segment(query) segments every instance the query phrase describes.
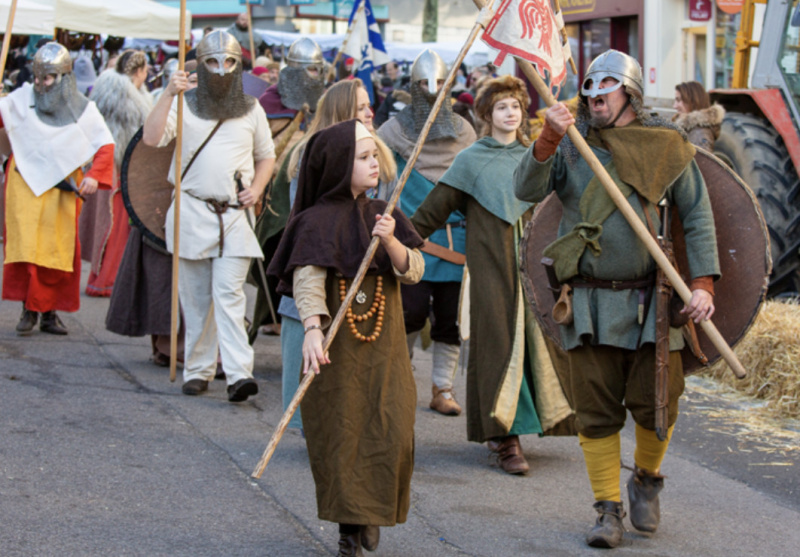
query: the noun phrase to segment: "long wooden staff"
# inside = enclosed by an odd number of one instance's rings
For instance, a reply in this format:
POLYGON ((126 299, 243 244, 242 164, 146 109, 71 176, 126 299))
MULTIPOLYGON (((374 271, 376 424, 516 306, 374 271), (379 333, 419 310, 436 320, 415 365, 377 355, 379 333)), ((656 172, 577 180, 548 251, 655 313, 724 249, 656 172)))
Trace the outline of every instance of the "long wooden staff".
MULTIPOLYGON (((0 83, 4 83, 3 79, 6 63, 7 56, 9 51, 10 43, 17 4, 17 0, 12 0, 9 8, 9 12, 6 29, 2 46, 2 52, 0 55, 0 83)), ((0 84, 0 92, 5 87, 0 84)))
POLYGON ((252 20, 252 5, 249 0, 247 2, 248 28, 249 40, 251 63, 251 68, 255 68, 255 63, 256 55, 254 49, 253 23, 252 20))
MULTIPOLYGON (((667 277, 684 302, 688 305, 692 297, 691 291, 674 268, 622 193, 575 126, 571 125, 567 131, 568 135, 599 180, 619 210, 667 277)), ((731 348, 710 320, 703 320, 700 324, 709 339, 738 378, 745 377, 746 371, 731 348)), ((518 65, 549 108, 557 103, 550 89, 544 82, 530 62, 515 57, 518 65)), ((473 0, 477 3, 481 0, 473 0)))
MULTIPOLYGON (((394 208, 420 154, 431 127, 444 102, 449 102, 449 90, 455 80, 456 74, 465 57, 484 25, 482 16, 474 26, 451 69, 444 84, 439 92, 425 124, 420 133, 415 146, 400 177, 386 208, 384 215, 391 215, 394 208)), ((276 428, 267 446, 252 475, 255 478, 260 478, 269 461, 289 422, 316 375, 310 371, 304 377, 292 400, 276 428)), ((373 237, 356 275, 323 341, 323 352, 328 350, 344 318, 347 309, 352 303, 378 247, 379 237, 373 237)))
MULTIPOLYGON (((180 90, 177 101, 177 127, 175 149, 175 195, 173 211, 174 220, 172 270, 171 316, 170 355, 170 381, 174 382, 176 378, 179 310, 178 285, 179 272, 180 224, 182 151, 183 119, 183 107, 184 95, 180 90)), ((179 71, 183 72, 185 67, 186 0, 180 0, 180 6, 179 64, 179 71)))
POLYGON ((349 26, 342 44, 337 53, 330 70, 327 79, 328 83, 335 80, 336 72, 336 68, 341 58, 351 36, 359 17, 365 8, 365 2, 362 0, 358 0, 360 4, 349 26))

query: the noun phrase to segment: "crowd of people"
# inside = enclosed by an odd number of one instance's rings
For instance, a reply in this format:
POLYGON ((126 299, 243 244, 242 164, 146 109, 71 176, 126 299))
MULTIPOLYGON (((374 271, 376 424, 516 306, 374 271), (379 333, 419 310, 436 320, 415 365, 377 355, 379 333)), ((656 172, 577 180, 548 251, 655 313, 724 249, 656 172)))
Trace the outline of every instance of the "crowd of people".
POLYGON ((493 75, 494 67, 463 68, 424 138, 421 134, 447 78, 448 66, 434 50, 422 51, 405 72, 392 61, 373 79, 378 101, 371 105, 366 84, 352 76, 329 85, 322 49, 309 37, 294 42, 279 64, 259 37, 251 54, 246 15, 226 30, 207 30, 181 71, 174 60, 161 60, 159 73, 145 53, 129 49, 111 57, 98 76, 89 57, 74 57, 58 42, 43 43, 32 60, 33 84, 23 83, 0 101, 0 145, 6 145, 3 299, 23 303, 17 334, 31 335, 40 318, 42 333, 68 334, 56 312, 79 310, 81 257, 92 264, 86 294, 110 297, 106 327, 117 334, 152 337, 152 361, 163 366, 169 363, 171 260, 176 219, 174 202, 164 208, 164 246, 154 245, 145 231, 131 225, 120 193, 122 173, 141 172, 124 157, 136 144, 167 149, 182 131, 181 168, 173 160, 164 177, 174 184, 180 175, 179 294, 182 320, 177 358, 183 365, 182 394, 198 397, 224 379, 229 402, 240 403, 258 394, 253 345, 260 331, 280 335, 285 409, 305 373, 317 374, 290 425, 304 429, 320 519, 339 524, 341 557, 376 549, 381 529, 405 522, 410 507, 417 388, 412 371, 414 352, 432 344, 431 410, 447 416, 462 414, 453 379, 466 354, 466 440, 485 445, 505 474, 529 473, 520 435, 577 434, 594 496, 597 521, 585 539, 590 546, 611 548, 621 544, 625 512, 620 490, 620 432, 629 410, 637 426, 633 472, 627 484, 631 522, 638 531, 655 532, 660 519, 658 498, 665 481, 661 466, 677 416, 683 381, 680 334, 669 337, 668 435, 659 439, 654 420, 656 348, 654 262, 564 134, 574 123, 642 219, 660 231, 662 199, 677 210, 684 228, 693 296, 682 312, 697 323, 714 315, 714 281, 720 274, 710 204, 692 144, 711 150, 723 115, 696 82, 676 86, 674 123, 652 116, 644 109, 641 68, 632 57, 610 49, 592 62, 581 85, 576 116, 562 102, 546 110, 542 134, 533 142, 528 125, 530 102, 525 83, 517 77, 493 75), (534 206, 553 191, 565 206, 557 240, 545 250, 570 301, 570 317, 561 321, 561 347, 545 339, 523 291, 519 258, 520 240, 534 206), (380 245, 350 308, 340 307, 374 236, 380 245), (423 143, 392 213, 385 211, 418 144, 423 143), (247 324, 245 284, 249 279, 258 289, 255 312, 247 324), (246 72, 265 82, 258 100, 243 91, 246 72), (327 347, 324 336, 338 311, 346 312, 342 328, 327 347), (184 97, 183 130, 178 130, 178 95, 184 97))

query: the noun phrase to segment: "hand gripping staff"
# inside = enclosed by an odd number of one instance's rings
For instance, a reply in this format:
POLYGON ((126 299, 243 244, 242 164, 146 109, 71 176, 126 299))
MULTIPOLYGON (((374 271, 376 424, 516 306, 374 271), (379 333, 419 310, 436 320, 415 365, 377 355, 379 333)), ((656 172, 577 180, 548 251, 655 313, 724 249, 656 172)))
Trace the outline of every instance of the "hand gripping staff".
MULTIPOLYGON (((491 17, 490 9, 483 8, 463 47, 451 67, 444 85, 439 92, 426 122, 420 133, 416 144, 386 208, 385 215, 391 215, 421 151, 431 127, 442 105, 449 98, 448 91, 455 80, 456 73, 472 45, 491 17)), ((267 446, 252 475, 255 478, 260 478, 264 471, 292 416, 296 410, 314 378, 315 373, 307 373, 303 379, 295 395, 277 426, 267 446)), ((352 303, 378 247, 379 237, 373 237, 366 254, 339 310, 334 318, 323 343, 323 350, 328 350, 345 317, 345 313, 352 303)))

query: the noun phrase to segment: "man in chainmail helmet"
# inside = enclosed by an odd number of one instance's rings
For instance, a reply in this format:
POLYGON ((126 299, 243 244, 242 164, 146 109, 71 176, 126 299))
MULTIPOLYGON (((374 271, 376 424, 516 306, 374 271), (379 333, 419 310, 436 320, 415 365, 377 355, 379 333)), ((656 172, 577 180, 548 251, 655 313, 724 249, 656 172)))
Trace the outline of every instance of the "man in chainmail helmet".
MULTIPOLYGON (((292 148, 304 137, 306 124, 310 122, 319 100, 324 92, 324 61, 321 49, 317 43, 309 38, 302 38, 292 43, 287 53, 286 59, 287 65, 281 71, 277 84, 269 87, 258 100, 265 111, 278 149, 275 170, 276 174, 292 148)), ((280 315, 276 314, 277 323, 273 323, 271 314, 263 323, 265 334, 280 334, 280 315)), ((264 292, 259 280, 259 298, 269 295, 274 308, 278 305, 280 298, 275 289, 276 284, 270 284, 269 292, 264 292)), ((269 246, 264 244, 265 257, 269 260, 277 243, 269 246)), ((267 196, 267 202, 287 192, 277 192, 270 190, 267 196)))
MULTIPOLYGON (((316 104, 324 92, 324 61, 321 49, 317 43, 309 38, 302 38, 291 44, 286 57, 286 65, 280 72, 280 77, 277 84, 268 88, 259 100, 269 119, 271 129, 277 141, 280 134, 287 128, 296 114, 306 106, 313 112, 316 108, 316 104)), ((298 141, 302 134, 297 137, 298 141)))
MULTIPOLYGON (((433 312, 431 335, 433 344, 432 400, 429 407, 443 415, 459 415, 461 410, 453 391, 453 380, 459 360, 460 342, 457 317, 465 257, 465 219, 463 213, 455 212, 449 216, 446 225, 432 234, 422 249, 426 266, 422 282, 411 286, 403 285, 402 294, 409 350, 413 353, 413 346, 429 315, 433 312)), ((445 102, 435 120, 419 157, 401 195, 400 207, 405 214, 412 215, 448 168, 457 154, 476 140, 474 129, 465 119, 454 113, 450 102, 445 102)), ((400 175, 413 150, 421 131, 447 75, 447 68, 440 56, 431 50, 425 50, 415 60, 411 69, 411 103, 379 128, 378 134, 394 152, 400 175)))
MULTIPOLYGON (((524 201, 539 202, 553 190, 565 205, 558 238, 543 253, 552 259, 559 282, 572 286, 572 316, 560 328, 568 366, 561 371, 567 397, 572 405, 598 517, 586 540, 593 547, 614 548, 622 542, 624 513, 619 482, 621 454, 620 432, 629 409, 635 422, 634 470, 627 483, 631 522, 638 531, 655 532, 660 521, 659 494, 665 482, 660 469, 678 415, 678 400, 685 386, 680 354, 683 342, 679 329, 673 329, 663 338, 668 344, 668 425, 663 441, 658 438, 655 423, 656 308, 655 262, 565 134, 575 120, 562 102, 548 109, 542 132, 514 173, 515 194, 524 201)), ((582 85, 576 126, 645 225, 654 232, 662 229, 659 205, 666 203, 676 209, 683 227, 691 279, 692 300, 681 312, 698 323, 714 314, 714 281, 720 273, 713 217, 704 180, 694 159, 695 149, 669 122, 649 116, 642 106, 643 86, 641 69, 635 58, 611 49, 592 61, 582 85)))
MULTIPOLYGON (((247 214, 263 191, 274 167, 274 147, 263 109, 253 97, 245 95, 242 88, 241 48, 236 40, 225 31, 214 31, 202 39, 197 48, 198 87, 186 92, 182 140, 179 291, 185 322, 185 353, 183 394, 198 395, 206 391, 216 372, 218 347, 225 373, 229 402, 240 402, 257 393, 259 388, 253 377, 254 352, 248 342, 245 326, 245 299, 243 287, 252 258, 263 258, 262 253, 247 214)), ((143 142, 153 146, 166 146, 177 134, 177 93, 188 89, 186 72, 176 71, 144 125, 143 142)), ((170 206, 166 220, 167 249, 173 252, 174 209, 170 206)), ((174 161, 168 178, 174 182, 174 161)))
POLYGON ((18 335, 30 335, 41 314, 40 331, 64 336, 68 331, 55 311, 75 312, 79 309, 80 268, 81 260, 76 225, 84 196, 94 194, 99 187, 110 189, 113 173, 114 141, 95 104, 78 92, 71 59, 66 48, 52 41, 38 49, 33 62, 34 85, 26 84, 0 100, 1 133, 8 136, 12 153, 6 172, 6 231, 2 299, 23 301, 23 311, 16 329, 18 335), (89 171, 82 170, 87 161, 93 162, 89 171))

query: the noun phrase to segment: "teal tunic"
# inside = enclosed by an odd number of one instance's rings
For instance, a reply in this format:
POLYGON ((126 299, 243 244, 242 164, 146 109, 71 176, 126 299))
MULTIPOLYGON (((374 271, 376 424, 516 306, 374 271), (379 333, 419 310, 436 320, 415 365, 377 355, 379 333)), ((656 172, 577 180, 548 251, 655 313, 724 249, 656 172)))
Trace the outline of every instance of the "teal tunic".
MULTIPOLYGON (((562 342, 567 351, 586 342, 593 345, 606 345, 633 350, 646 343, 653 343, 655 338, 655 291, 643 324, 638 323, 638 291, 583 288, 576 288, 573 297, 574 323, 561 329, 562 342)), ((720 273, 713 216, 704 180, 696 163, 692 160, 680 176, 668 187, 665 195, 671 205, 677 207, 685 234, 690 276, 694 278, 705 276, 718 277, 720 273)), ((570 167, 560 151, 543 162, 535 160, 532 145, 514 172, 514 187, 517 198, 538 203, 554 190, 562 202, 564 210, 558 233, 560 238, 582 220, 578 205, 582 195, 594 174, 584 159, 580 158, 570 167)), ((603 223, 599 244, 602 252, 597 256, 588 248, 582 255, 578 267, 580 275, 606 280, 633 280, 643 278, 655 272, 656 264, 621 213, 616 209, 603 223)), ((679 350, 684 346, 679 329, 670 329, 670 351, 679 350)), ((611 153, 598 147, 592 147, 600 162, 609 169, 613 167, 611 153)), ((641 220, 646 222, 641 204, 635 191, 628 197, 628 201, 641 220)), ((649 210, 654 226, 660 230, 660 219, 655 207, 650 203, 649 210)))

